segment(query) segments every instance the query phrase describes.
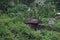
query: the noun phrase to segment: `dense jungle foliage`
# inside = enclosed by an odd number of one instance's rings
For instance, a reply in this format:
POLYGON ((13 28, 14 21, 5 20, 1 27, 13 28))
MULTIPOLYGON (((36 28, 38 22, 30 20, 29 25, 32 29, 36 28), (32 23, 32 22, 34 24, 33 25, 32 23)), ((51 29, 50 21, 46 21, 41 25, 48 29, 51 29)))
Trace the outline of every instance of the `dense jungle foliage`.
POLYGON ((41 25, 45 25, 43 26, 49 25, 48 22, 48 21, 50 18, 54 18, 56 14, 56 13, 55 9, 56 11, 55 7, 55 3, 51 0, 47 0, 43 3, 45 4, 38 5, 38 8, 37 6, 38 10, 38 12, 37 10, 36 8, 35 7, 35 0, 0 0, 0 40, 60 40, 60 19, 56 19, 55 24, 51 25, 49 26, 51 26, 53 30, 49 31, 50 30, 39 30, 35 31, 35 30, 30 28, 28 25, 24 24, 24 20, 27 18, 31 17, 35 17, 40 19, 44 21, 43 22, 41 25), (37 14, 36 15, 36 11, 37 11, 37 14), (29 9, 30 7, 30 11, 29 9), (28 10, 29 10, 29 11, 28 12, 28 10))

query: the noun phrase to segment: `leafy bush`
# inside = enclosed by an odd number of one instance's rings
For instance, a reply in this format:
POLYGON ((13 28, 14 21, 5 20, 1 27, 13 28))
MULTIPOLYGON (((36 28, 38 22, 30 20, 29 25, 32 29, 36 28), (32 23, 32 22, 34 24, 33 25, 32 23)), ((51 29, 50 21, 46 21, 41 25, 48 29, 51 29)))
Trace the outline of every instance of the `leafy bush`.
POLYGON ((29 26, 25 24, 18 18, 17 17, 13 18, 5 17, 1 17, 0 20, 0 40, 60 40, 60 33, 58 32, 45 30, 39 30, 35 31, 29 27, 29 26), (17 21, 17 19, 18 19, 18 20, 17 21))
POLYGON ((52 26, 52 27, 55 31, 59 31, 60 33, 59 29, 60 31, 60 19, 57 19, 55 24, 50 26, 52 26))

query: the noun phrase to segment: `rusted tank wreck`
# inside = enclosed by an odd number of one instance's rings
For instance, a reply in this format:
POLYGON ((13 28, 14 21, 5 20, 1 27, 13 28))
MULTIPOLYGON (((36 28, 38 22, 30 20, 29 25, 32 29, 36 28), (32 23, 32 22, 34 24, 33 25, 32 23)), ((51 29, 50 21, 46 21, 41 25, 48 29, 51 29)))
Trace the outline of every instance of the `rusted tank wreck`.
POLYGON ((33 29, 36 30, 40 30, 45 29, 43 30, 47 29, 45 30, 51 30, 51 27, 50 26, 38 25, 42 23, 43 22, 39 19, 35 18, 28 18, 24 20, 24 23, 28 25, 33 29))

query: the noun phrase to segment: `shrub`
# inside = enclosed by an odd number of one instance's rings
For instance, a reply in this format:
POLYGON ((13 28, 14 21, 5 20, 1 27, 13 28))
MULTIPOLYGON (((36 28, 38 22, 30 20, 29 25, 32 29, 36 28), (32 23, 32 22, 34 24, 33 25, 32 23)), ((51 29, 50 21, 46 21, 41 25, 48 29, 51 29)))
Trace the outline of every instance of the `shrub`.
POLYGON ((35 31, 28 26, 26 25, 21 21, 17 18, 16 17, 14 18, 8 18, 10 17, 6 18, 4 16, 2 20, 2 18, 0 18, 0 40, 60 40, 60 33, 58 32, 45 30, 39 30, 35 31), (17 21, 17 19, 18 19, 18 20, 17 21))

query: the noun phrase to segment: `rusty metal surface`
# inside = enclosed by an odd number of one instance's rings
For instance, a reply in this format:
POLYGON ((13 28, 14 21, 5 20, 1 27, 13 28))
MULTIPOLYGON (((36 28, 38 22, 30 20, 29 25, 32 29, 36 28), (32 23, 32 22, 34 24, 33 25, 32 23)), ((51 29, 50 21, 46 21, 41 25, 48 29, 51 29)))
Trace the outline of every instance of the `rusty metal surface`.
POLYGON ((25 21, 25 23, 40 23, 41 21, 41 20, 34 18, 27 18, 25 21))

